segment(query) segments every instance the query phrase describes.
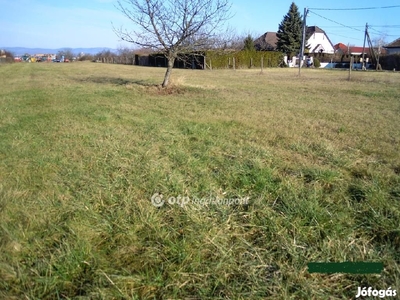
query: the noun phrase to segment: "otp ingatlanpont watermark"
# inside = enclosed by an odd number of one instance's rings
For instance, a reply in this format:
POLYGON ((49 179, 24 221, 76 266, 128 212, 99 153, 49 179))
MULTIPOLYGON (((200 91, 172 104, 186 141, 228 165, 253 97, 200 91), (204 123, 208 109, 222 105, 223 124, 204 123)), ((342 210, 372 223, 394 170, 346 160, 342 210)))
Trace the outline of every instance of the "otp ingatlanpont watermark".
POLYGON ((190 203, 206 206, 207 205, 248 205, 250 197, 226 198, 221 198, 217 196, 215 197, 206 197, 202 198, 185 196, 180 195, 176 197, 173 196, 169 197, 164 197, 164 195, 158 193, 154 193, 151 198, 151 203, 156 207, 162 207, 166 202, 171 205, 178 205, 182 207, 190 203))

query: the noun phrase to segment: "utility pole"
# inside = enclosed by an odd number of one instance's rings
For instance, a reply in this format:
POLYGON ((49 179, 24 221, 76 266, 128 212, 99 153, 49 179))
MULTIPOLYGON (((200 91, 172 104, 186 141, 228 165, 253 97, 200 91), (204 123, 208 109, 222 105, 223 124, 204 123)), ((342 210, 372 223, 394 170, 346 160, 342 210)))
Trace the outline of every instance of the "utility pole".
POLYGON ((304 8, 303 23, 302 41, 302 43, 299 56, 299 75, 300 77, 301 69, 301 64, 303 59, 304 53, 305 43, 306 25, 306 19, 308 12, 308 8, 304 8))
POLYGON ((362 58, 362 70, 365 70, 366 66, 365 65, 365 47, 366 39, 368 32, 368 24, 367 22, 365 28, 364 41, 363 45, 362 58))

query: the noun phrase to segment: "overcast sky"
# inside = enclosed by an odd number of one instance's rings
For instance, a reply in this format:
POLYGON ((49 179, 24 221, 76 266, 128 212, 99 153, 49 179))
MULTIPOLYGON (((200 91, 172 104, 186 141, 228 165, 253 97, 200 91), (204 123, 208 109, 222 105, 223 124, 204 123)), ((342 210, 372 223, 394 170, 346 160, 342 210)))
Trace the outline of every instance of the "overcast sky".
MULTIPOLYGON (((112 29, 112 22, 116 27, 123 26, 129 28, 131 24, 115 7, 115 0, 4 0, 0 0, 0 47, 28 47, 53 48, 104 47, 117 48, 131 45, 122 43, 114 33, 112 29)), ((340 42, 345 44, 362 45, 364 34, 364 28, 367 21, 371 26, 370 33, 373 38, 379 36, 386 35, 386 41, 390 42, 400 37, 400 7, 394 7, 387 9, 356 10, 348 11, 331 11, 315 10, 315 8, 346 8, 400 6, 400 0, 378 1, 346 1, 342 0, 328 1, 301 0, 295 1, 302 15, 305 7, 311 8, 307 20, 307 25, 317 25, 326 31, 333 44, 340 42)), ((250 33, 256 37, 267 31, 277 31, 279 24, 287 12, 292 1, 280 0, 276 1, 266 0, 232 0, 232 12, 234 16, 229 22, 230 27, 234 28, 239 34, 250 33)))

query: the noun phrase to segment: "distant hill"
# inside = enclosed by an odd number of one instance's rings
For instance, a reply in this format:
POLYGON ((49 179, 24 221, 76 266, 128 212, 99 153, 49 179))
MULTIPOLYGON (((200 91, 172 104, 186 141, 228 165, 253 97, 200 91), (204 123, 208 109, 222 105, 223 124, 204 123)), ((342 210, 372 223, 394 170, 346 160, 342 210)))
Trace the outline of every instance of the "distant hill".
POLYGON ((56 54, 58 51, 68 49, 72 51, 73 53, 77 55, 83 52, 83 53, 88 54, 96 54, 104 50, 106 51, 108 50, 112 52, 117 52, 117 50, 115 49, 105 47, 103 48, 98 47, 96 48, 67 48, 69 47, 55 49, 41 48, 35 48, 13 47, 0 47, 0 49, 3 49, 11 52, 15 55, 17 56, 19 55, 23 55, 27 53, 32 55, 35 54, 41 53, 46 54, 56 54))

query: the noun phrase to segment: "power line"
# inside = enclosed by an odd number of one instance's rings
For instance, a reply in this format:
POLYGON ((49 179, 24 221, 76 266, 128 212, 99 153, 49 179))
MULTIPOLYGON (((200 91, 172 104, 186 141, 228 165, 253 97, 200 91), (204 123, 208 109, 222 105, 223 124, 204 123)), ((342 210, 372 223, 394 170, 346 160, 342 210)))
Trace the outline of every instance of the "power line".
MULTIPOLYGON (((400 25, 368 25, 369 27, 382 28, 400 28, 400 25)), ((333 25, 331 26, 324 26, 324 28, 339 28, 344 27, 341 25, 336 25, 338 26, 333 25)), ((365 25, 348 25, 348 26, 356 28, 365 28, 365 25)))
MULTIPOLYGON (((324 26, 324 28, 342 28, 343 26, 344 25, 339 25, 335 26, 331 25, 333 26, 324 26)), ((354 26, 352 25, 347 25, 354 28, 365 28, 365 25, 354 26)))
MULTIPOLYGON (((312 8, 308 9, 308 12, 326 20, 339 25, 340 26, 326 26, 329 27, 334 28, 343 27, 348 28, 355 31, 364 32, 364 30, 358 29, 365 26, 350 26, 336 21, 323 16, 313 11, 311 11, 311 9, 316 10, 353 10, 372 9, 387 8, 400 7, 400 5, 395 5, 397 6, 374 7, 355 9, 318 9, 312 8)), ((388 29, 392 28, 395 29, 400 28, 400 25, 375 25, 377 26, 368 25, 368 28, 372 31, 373 31, 375 35, 378 34, 383 35, 387 37, 398 37, 398 35, 390 35, 384 32, 378 30, 372 27, 378 27, 388 29)), ((354 40, 360 40, 362 39, 358 39, 333 33, 329 33, 329 34, 338 36, 351 39, 354 40)))
POLYGON ((399 35, 388 34, 385 32, 377 30, 374 28, 372 27, 376 27, 378 26, 374 26, 368 25, 368 28, 372 31, 373 31, 375 35, 378 34, 388 37, 398 37, 399 35))
POLYGON ((375 29, 371 26, 368 26, 368 27, 371 31, 375 32, 375 34, 385 35, 387 34, 381 31, 379 31, 375 29))
POLYGON ((339 36, 340 37, 347 38, 353 40, 361 40, 359 41, 363 40, 363 39, 351 37, 341 35, 330 32, 326 32, 326 31, 324 32, 329 33, 329 35, 339 36))
POLYGON ((400 28, 400 25, 368 25, 372 27, 387 28, 400 28))
POLYGON ((373 7, 355 8, 310 8, 310 10, 313 9, 311 10, 329 11, 347 11, 364 10, 373 10, 382 9, 395 8, 399 8, 400 6, 400 5, 394 5, 390 6, 373 7))
POLYGON ((350 29, 362 32, 364 32, 364 31, 354 27, 345 25, 336 21, 330 19, 320 15, 314 12, 309 10, 309 12, 322 18, 329 21, 337 24, 350 29))

